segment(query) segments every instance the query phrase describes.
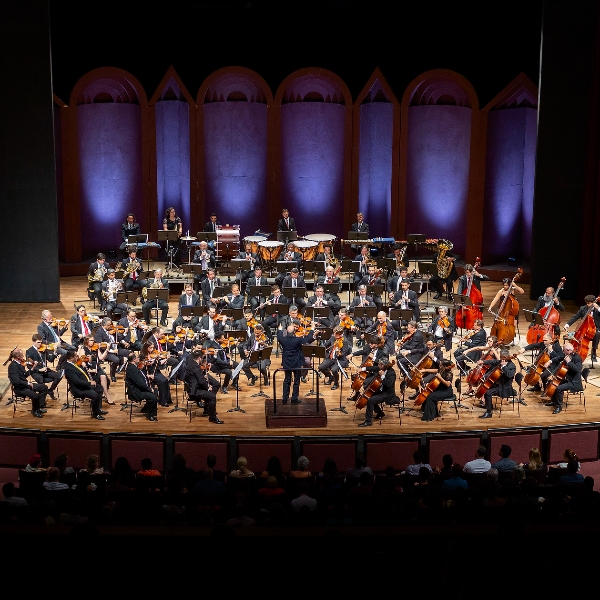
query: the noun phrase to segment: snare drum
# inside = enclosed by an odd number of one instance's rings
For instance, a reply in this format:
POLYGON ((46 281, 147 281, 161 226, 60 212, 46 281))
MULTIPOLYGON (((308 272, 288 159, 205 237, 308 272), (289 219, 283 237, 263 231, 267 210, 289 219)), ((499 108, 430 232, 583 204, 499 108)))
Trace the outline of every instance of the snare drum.
POLYGON ((259 243, 265 241, 268 237, 260 235, 256 235, 254 236, 248 236, 243 239, 244 243, 244 251, 246 244, 251 244, 253 253, 258 253, 258 249, 259 243))
POLYGON ((262 241, 258 243, 258 253, 263 261, 276 261, 283 249, 284 243, 280 241, 262 241))
POLYGON ((318 253, 324 253, 324 246, 329 245, 333 246, 333 245, 337 238, 333 235, 329 234, 311 234, 304 236, 305 240, 314 241, 318 243, 318 253))
POLYGON ((318 244, 316 241, 302 240, 298 240, 293 242, 295 248, 301 255, 302 253, 303 260, 314 260, 317 255, 318 249, 318 244))

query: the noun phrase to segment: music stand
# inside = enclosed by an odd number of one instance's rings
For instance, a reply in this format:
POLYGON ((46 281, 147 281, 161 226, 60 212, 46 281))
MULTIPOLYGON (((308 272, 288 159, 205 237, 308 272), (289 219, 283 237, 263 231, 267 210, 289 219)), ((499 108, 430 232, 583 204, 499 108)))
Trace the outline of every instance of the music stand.
POLYGON ((330 411, 334 411, 343 412, 344 414, 348 414, 347 410, 342 406, 343 384, 344 380, 349 378, 347 374, 338 361, 339 371, 340 376, 339 379, 340 383, 339 387, 340 389, 339 402, 339 406, 330 409, 330 411))
POLYGON ((319 357, 319 364, 325 357, 325 347, 318 345, 302 345, 302 353, 305 358, 311 358, 312 382, 311 390, 304 396, 307 397, 314 394, 317 396, 317 404, 318 402, 318 398, 323 396, 319 392, 319 388, 318 377, 317 380, 317 389, 315 393, 314 389, 315 377, 314 359, 319 357))
POLYGON ((181 315, 183 317, 196 317, 201 318, 204 313, 204 306, 184 306, 186 305, 180 307, 181 315))
MULTIPOLYGON (((252 351, 248 359, 248 365, 259 363, 264 360, 269 360, 272 352, 272 347, 269 346, 262 349, 252 351)), ((260 396, 268 398, 270 397, 262 391, 262 381, 263 379, 262 374, 259 374, 259 392, 250 397, 258 397, 260 396)))
POLYGON ((418 247, 418 245, 424 243, 427 237, 423 234, 408 234, 407 240, 408 244, 415 244, 415 252, 417 251, 418 247))
POLYGON ((187 413, 186 408, 180 407, 179 404, 178 393, 178 389, 179 379, 174 377, 182 366, 186 359, 185 354, 184 355, 180 362, 176 366, 172 368, 168 378, 168 382, 175 381, 176 397, 175 406, 167 412, 170 413, 177 411, 182 411, 187 413))
POLYGON ((288 273, 290 272, 292 268, 297 268, 297 261, 276 261, 276 269, 278 273, 288 273))
POLYGON ((217 233, 215 232, 208 232, 200 231, 202 232, 197 232, 196 236, 198 242, 204 241, 208 242, 207 243, 211 241, 216 242, 217 238, 217 233))
POLYGON ((348 259, 342 259, 342 271, 348 274, 348 281, 349 285, 348 294, 348 302, 350 305, 351 299, 350 300, 352 286, 353 276, 360 271, 361 262, 348 259))
POLYGON ((341 282, 340 283, 322 284, 317 284, 323 287, 324 291, 324 293, 333 294, 339 294, 340 290, 341 282))
POLYGON ((277 240, 283 242, 288 243, 288 242, 297 240, 297 231, 277 231, 277 240))
POLYGON ((245 413, 246 411, 239 407, 239 385, 236 381, 243 367, 245 361, 241 361, 237 366, 232 373, 231 381, 236 383, 236 406, 228 410, 227 412, 240 412, 245 413))
POLYGON ((383 284, 368 284, 367 287, 367 295, 374 296, 372 295, 377 295, 381 296, 383 293, 384 288, 383 284))
POLYGON ((310 272, 309 271, 313 273, 313 280, 315 280, 315 271, 316 261, 312 260, 304 260, 303 258, 301 265, 301 271, 304 276, 306 272, 310 272))
POLYGON ((251 264, 250 260, 246 259, 231 259, 230 263, 235 269, 236 274, 236 279, 239 279, 241 283, 241 273, 244 271, 251 271, 251 264))
POLYGON ((293 304, 297 304, 295 303, 296 298, 302 298, 306 297, 306 287, 283 287, 283 295, 286 297, 291 299, 293 304))
POLYGON ((139 246, 147 247, 148 234, 138 234, 136 235, 129 235, 128 238, 127 244, 129 247, 134 246, 137 252, 139 246))
POLYGON ((158 241, 166 241, 166 247, 165 249, 169 258, 169 262, 166 268, 169 270, 172 269, 173 265, 172 259, 176 249, 174 245, 171 249, 169 246, 170 242, 176 242, 179 238, 179 230, 158 230, 158 241))
POLYGON ((152 288, 147 288, 147 295, 146 297, 147 301, 156 301, 156 306, 154 307, 157 311, 156 318, 156 326, 159 326, 159 313, 161 309, 159 307, 159 301, 163 300, 168 302, 169 291, 168 289, 152 288))
POLYGON ((137 301, 138 295, 137 290, 132 290, 130 291, 118 291, 116 295, 116 300, 117 304, 127 304, 128 307, 132 305, 137 301))
POLYGON ((365 231, 349 231, 347 234, 347 239, 350 240, 368 240, 369 238, 369 233, 365 231))

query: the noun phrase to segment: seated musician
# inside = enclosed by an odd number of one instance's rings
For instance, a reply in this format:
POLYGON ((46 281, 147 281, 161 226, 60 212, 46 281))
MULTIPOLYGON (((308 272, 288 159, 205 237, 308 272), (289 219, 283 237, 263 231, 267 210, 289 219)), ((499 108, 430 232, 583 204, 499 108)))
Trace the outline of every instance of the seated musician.
POLYGON ((268 281, 266 277, 263 276, 261 265, 255 265, 254 270, 254 275, 249 278, 247 282, 247 302, 253 311, 257 311, 257 307, 267 299, 263 296, 252 296, 250 295, 252 287, 260 286, 264 286, 268 285, 268 281))
POLYGON ((453 364, 450 360, 442 359, 435 374, 427 380, 427 384, 436 376, 439 380, 439 384, 437 388, 428 394, 422 406, 422 421, 433 421, 438 415, 438 402, 445 399, 453 396, 452 382, 453 380, 453 371, 452 373, 453 364))
POLYGON ((383 418, 385 415, 379 404, 386 403, 391 405, 400 403, 395 391, 396 373, 392 364, 388 360, 380 359, 377 364, 379 369, 377 376, 381 378, 382 384, 368 399, 366 408, 365 421, 358 426, 361 427, 371 426, 374 411, 376 418, 383 418))
POLYGON ((135 220, 135 215, 132 213, 128 213, 126 217, 126 221, 121 225, 121 232, 122 242, 118 250, 124 251, 128 245, 129 236, 134 235, 140 235, 141 229, 139 224, 135 220))
MULTIPOLYGON (((362 373, 364 378, 363 385, 363 389, 366 389, 375 376, 378 370, 378 361, 381 360, 389 361, 389 356, 384 347, 384 339, 373 335, 369 340, 368 346, 356 351, 352 352, 350 356, 362 356, 361 366, 357 373, 362 373), (371 362, 371 367, 366 363, 371 362)), ((357 401, 356 400, 360 394, 357 390, 354 395, 347 400, 357 401)))
POLYGON ((437 315, 433 318, 428 330, 430 334, 434 335, 436 342, 442 340, 444 341, 444 346, 446 351, 450 351, 452 346, 452 338, 455 327, 454 319, 451 320, 448 315, 448 310, 446 306, 439 306, 437 310, 437 315))
POLYGON ((129 350, 134 350, 139 351, 142 346, 142 339, 145 333, 141 323, 138 319, 136 310, 130 308, 127 313, 119 320, 118 324, 126 329, 123 346, 129 350))
POLYGON ((197 332, 207 337, 211 340, 218 339, 223 331, 223 316, 217 313, 217 308, 213 305, 208 308, 207 313, 201 318, 196 328, 197 332))
MULTIPOLYGON (((160 326, 167 327, 167 316, 169 307, 168 300, 156 300, 146 300, 142 306, 143 317, 146 323, 150 323, 150 310, 157 307, 161 310, 161 315, 160 326)), ((153 289, 169 289, 169 283, 163 276, 163 269, 155 269, 154 276, 155 277, 148 280, 148 288, 153 289)))
MULTIPOLYGON (((535 313, 539 313, 541 309, 547 308, 551 306, 557 310, 563 312, 565 308, 558 296, 554 297, 555 289, 552 287, 548 287, 545 291, 544 295, 539 296, 537 303, 532 313, 532 321, 529 326, 535 325, 535 313)), ((546 312, 546 317, 548 314, 546 312)))
POLYGON ((233 283, 231 286, 231 292, 220 298, 217 304, 218 310, 225 309, 243 309, 245 300, 244 301, 244 296, 240 293, 240 289, 239 284, 233 283))
POLYGON ((352 347, 345 338, 343 328, 339 326, 333 329, 333 334, 329 340, 325 343, 325 357, 320 364, 318 370, 328 378, 324 381, 324 385, 331 385, 331 391, 338 390, 339 382, 340 370, 349 367, 349 362, 348 357, 352 352, 352 347))
POLYGON ((131 352, 128 356, 126 375, 127 395, 130 400, 139 401, 145 401, 145 404, 141 411, 145 414, 147 419, 154 422, 158 421, 157 414, 157 406, 158 400, 153 388, 150 383, 144 369, 139 369, 140 358, 135 352, 131 352))
MULTIPOLYGON (((544 369, 540 376, 540 381, 526 390, 530 392, 541 391, 545 388, 548 380, 559 368, 564 358, 564 353, 560 343, 560 338, 553 339, 552 334, 544 334, 542 341, 526 345, 524 348, 519 348, 517 353, 521 354, 531 350, 537 350, 533 365, 536 365, 538 360, 544 353, 548 353, 549 359, 542 365, 538 365, 544 369)), ((542 397, 546 397, 543 393, 542 397)))
POLYGON ((395 274, 389 279, 387 284, 388 294, 391 295, 391 294, 399 291, 402 282, 406 280, 409 284, 414 282, 415 280, 414 274, 408 274, 408 267, 403 266, 398 269, 396 269, 395 274))
MULTIPOLYGON (((214 354, 210 354, 207 359, 211 366, 210 371, 220 376, 224 376, 223 382, 220 391, 223 394, 228 394, 228 390, 232 377, 232 372, 238 365, 238 361, 233 361, 229 353, 228 337, 222 332, 217 340, 208 340, 204 345, 206 349, 214 349, 214 354)), ((239 390, 238 384, 239 374, 233 382, 232 388, 239 390)))
POLYGON ((126 313, 128 306, 126 303, 117 303, 117 292, 122 289, 122 282, 116 279, 116 273, 114 269, 110 268, 107 271, 107 279, 102 282, 102 296, 103 298, 102 309, 106 311, 107 315, 111 320, 114 318, 113 311, 118 311, 119 315, 126 313))
MULTIPOLYGON (((50 387, 47 392, 52 400, 56 400, 54 391, 62 380, 63 375, 62 371, 55 371, 48 366, 44 352, 40 352, 39 349, 42 343, 42 336, 36 333, 32 335, 32 346, 26 350, 26 357, 30 363, 34 363, 34 367, 31 368, 31 376, 34 381, 40 384, 51 383, 50 387)), ((44 408, 44 402, 40 407, 44 408)))
POLYGON ((302 261, 302 254, 296 251, 293 241, 287 244, 286 252, 277 260, 289 262, 291 263, 288 267, 289 271, 278 273, 275 279, 275 283, 280 287, 283 287, 284 279, 290 275, 290 271, 294 268, 299 269, 302 261))
POLYGON ((510 358, 510 354, 507 348, 499 350, 495 347, 492 351, 497 358, 483 361, 478 361, 478 364, 484 364, 488 365, 490 374, 499 366, 501 370, 501 374, 497 380, 486 390, 484 397, 484 403, 480 404, 480 407, 485 408, 485 413, 478 418, 492 418, 492 400, 493 396, 498 396, 506 398, 516 394, 512 386, 513 379, 516 373, 516 367, 510 358))
MULTIPOLYGON (((261 323, 265 332, 266 332, 269 343, 271 345, 273 336, 271 328, 277 328, 279 324, 279 319, 281 318, 278 312, 270 312, 266 307, 264 311, 265 317, 261 323)), ((279 287, 276 284, 272 286, 272 293, 265 302, 265 307, 276 305, 285 305, 290 304, 290 300, 283 295, 279 287)))
MULTIPOLYGON (((245 307, 244 310, 243 317, 240 319, 234 322, 233 327, 234 330, 242 331, 246 331, 248 338, 252 335, 254 326, 257 322, 253 315, 253 310, 249 307, 245 307)), ((292 307, 290 305, 290 313, 292 307)))
MULTIPOLYGON (((458 279, 458 275, 455 264, 457 257, 455 254, 450 251, 446 251, 444 258, 446 262, 451 264, 448 274, 445 278, 440 277, 438 273, 430 278, 429 285, 437 291, 433 299, 440 299, 443 295, 445 290, 449 302, 453 302, 454 299, 452 294, 453 290, 453 282, 458 279)), ((432 261, 436 265, 438 261, 439 252, 433 256, 432 261)))
POLYGON ((214 253, 209 249, 208 244, 205 240, 199 242, 198 248, 195 252, 192 259, 192 263, 199 264, 201 265, 202 273, 194 275, 194 286, 197 293, 200 289, 200 285, 206 277, 206 273, 209 268, 214 270, 216 267, 216 261, 214 253))
POLYGON ((317 284, 313 296, 309 297, 307 306, 314 308, 324 308, 328 309, 327 314, 320 317, 313 317, 313 321, 319 326, 324 327, 331 327, 334 319, 334 309, 339 310, 340 306, 334 297, 330 294, 326 294, 322 285, 317 284))
MULTIPOLYGON (((377 271, 376 266, 371 264, 367 268, 367 274, 363 276, 361 280, 359 281, 359 285, 363 285, 367 286, 372 285, 380 285, 384 287, 383 281, 379 275, 377 271)), ((371 297, 378 311, 381 311, 383 307, 383 301, 380 294, 373 293, 371 297)))
MULTIPOLYGON (((466 365, 466 361, 470 361, 475 363, 479 362, 483 355, 491 351, 491 350, 498 341, 496 336, 488 336, 484 344, 477 346, 473 346, 469 348, 462 350, 462 355, 456 356, 458 368, 465 371, 470 370, 466 365)), ((465 393, 467 396, 475 394, 471 383, 465 393)))
POLYGON ((98 253, 95 261, 89 266, 87 274, 88 278, 89 286, 92 289, 99 306, 103 306, 102 289, 102 283, 108 267, 106 264, 106 256, 102 253, 98 253))
POLYGON ((260 259, 257 253, 252 251, 252 243, 247 243, 244 250, 239 253, 236 259, 243 260, 248 260, 250 263, 250 270, 244 270, 239 273, 239 278, 240 284, 245 282, 253 275, 254 271, 254 267, 260 264, 260 259))
POLYGON ((472 350, 469 354, 468 359, 475 362, 481 357, 481 350, 475 349, 486 345, 487 335, 484 328, 484 320, 475 319, 473 330, 459 341, 459 346, 454 352, 454 356, 458 367, 464 374, 467 371, 465 351, 472 350))
POLYGON ((549 402, 544 405, 554 407, 553 414, 557 414, 562 411, 564 391, 577 392, 583 391, 582 380, 582 366, 583 362, 580 355, 574 351, 574 347, 570 342, 566 342, 563 346, 564 359, 559 366, 566 365, 567 371, 562 381, 556 388, 549 402))
POLYGON ((89 398, 90 400, 93 419, 104 420, 104 415, 108 412, 101 409, 101 403, 103 391, 101 386, 91 379, 89 375, 79 366, 76 363, 79 358, 75 350, 67 350, 64 373, 70 387, 71 393, 76 397, 89 398))
MULTIPOLYGON (((392 308, 404 310, 412 310, 412 320, 419 323, 421 314, 416 292, 410 289, 410 283, 407 278, 400 280, 399 289, 389 293, 389 307, 392 308)), ((400 331, 402 326, 406 326, 406 321, 398 319, 391 322, 397 331, 400 331)))
POLYGON ((372 297, 367 295, 367 289, 366 285, 360 285, 358 288, 358 295, 354 297, 348 308, 349 312, 354 314, 354 321, 357 329, 364 330, 374 322, 371 318, 364 318, 356 314, 355 309, 360 308, 375 307, 372 297))
POLYGON ((417 363, 426 352, 425 339, 423 333, 418 329, 418 325, 416 321, 409 321, 407 325, 407 333, 398 343, 396 357, 400 369, 400 364, 407 370, 411 366, 417 363))
POLYGON ((565 331, 568 331, 570 326, 580 319, 583 319, 591 312, 592 317, 595 325, 596 331, 591 344, 591 357, 593 361, 597 360, 596 356, 598 344, 600 340, 600 308, 596 297, 592 295, 586 295, 584 298, 585 305, 581 306, 575 315, 568 320, 564 327, 565 331))
POLYGON ((209 415, 209 421, 216 424, 224 423, 218 418, 216 410, 217 399, 216 394, 219 388, 219 383, 206 371, 205 355, 202 350, 194 350, 191 355, 191 360, 187 361, 185 380, 189 387, 189 397, 200 405, 202 402, 204 406, 204 412, 209 415))
POLYGON ((339 326, 343 327, 344 335, 352 348, 354 344, 354 333, 356 330, 356 326, 353 320, 348 313, 348 309, 342 306, 339 310, 338 314, 334 316, 332 324, 333 328, 339 326))
POLYGON ((116 376, 117 368, 123 363, 124 359, 130 352, 124 348, 119 348, 117 339, 112 324, 112 320, 108 317, 102 318, 101 325, 95 331, 93 335, 95 342, 108 344, 108 353, 106 359, 110 364, 110 377, 112 382, 116 382, 116 376))
POLYGON ((48 353, 47 358, 48 362, 53 362, 56 355, 65 356, 68 350, 74 350, 75 346, 65 343, 61 337, 69 327, 69 322, 65 322, 64 328, 57 320, 53 319, 51 311, 47 310, 43 310, 41 314, 42 322, 38 325, 37 332, 42 338, 42 343, 45 345, 54 344, 54 350, 48 353))
POLYGON ((215 295, 215 288, 221 287, 221 280, 217 277, 214 269, 210 268, 206 272, 206 278, 202 281, 200 286, 202 299, 202 305, 206 307, 217 306, 218 302, 215 295))
POLYGON ((364 339, 370 335, 375 334, 379 337, 384 339, 384 349, 389 356, 393 355, 395 351, 395 341, 396 333, 391 322, 384 311, 379 311, 377 314, 376 319, 364 332, 361 336, 364 339))
POLYGON ((72 335, 71 344, 74 348, 80 345, 85 337, 90 335, 99 323, 99 318, 90 319, 84 305, 78 305, 76 308, 76 314, 71 317, 69 325, 72 335))
POLYGON ((8 377, 13 387, 14 395, 21 397, 26 397, 30 399, 32 403, 32 415, 37 418, 42 418, 47 411, 43 408, 48 390, 46 386, 42 383, 36 382, 29 382, 28 377, 32 374, 32 370, 36 365, 33 363, 27 364, 23 351, 18 347, 9 352, 10 363, 8 367, 8 377))
POLYGON ((267 347, 267 336, 263 326, 258 322, 254 328, 253 334, 239 347, 240 351, 240 357, 244 359, 244 365, 243 370, 249 381, 248 386, 254 386, 257 378, 250 369, 253 368, 258 368, 259 372, 263 377, 265 386, 269 386, 269 377, 268 368, 271 363, 271 359, 264 359, 251 363, 249 362, 252 352, 263 349, 267 347))
POLYGON ((357 272, 355 272, 353 277, 354 281, 355 289, 359 287, 360 282, 368 273, 368 265, 371 261, 369 250, 368 246, 362 245, 360 249, 360 253, 353 258, 354 262, 360 262, 360 266, 357 272))
POLYGON ((108 353, 109 347, 107 343, 104 348, 100 348, 99 344, 95 342, 92 336, 84 338, 82 346, 77 350, 78 356, 88 356, 88 362, 81 365, 81 368, 85 370, 90 377, 96 384, 101 386, 108 405, 115 405, 109 392, 110 383, 103 368, 101 367, 101 363, 105 361, 108 353))
POLYGON ((188 327, 194 330, 198 324, 200 317, 196 316, 182 316, 182 307, 200 307, 200 297, 198 294, 194 293, 192 284, 185 284, 185 288, 178 301, 178 309, 179 311, 178 316, 172 323, 172 331, 175 332, 178 327, 188 327))
POLYGON ((215 233, 221 224, 218 220, 217 214, 213 212, 210 216, 208 222, 206 222, 203 231, 206 232, 211 232, 215 233))
POLYGON ((135 246, 131 246, 128 253, 128 257, 121 262, 120 269, 125 272, 124 283, 125 291, 131 291, 135 289, 141 290, 143 287, 147 286, 147 281, 141 277, 142 269, 142 265, 141 261, 137 259, 137 250, 135 246))
MULTIPOLYGON (((428 336, 425 341, 425 349, 424 354, 421 358, 426 355, 431 359, 432 365, 430 369, 422 369, 422 373, 434 373, 438 372, 440 363, 443 359, 443 353, 440 347, 432 336, 428 336)), ((421 381, 421 385, 423 386, 434 376, 424 376, 421 381)), ((412 400, 416 399, 419 393, 418 388, 415 393, 408 398, 412 400)))
MULTIPOLYGON (((303 276, 299 274, 299 268, 293 267, 290 272, 283 280, 283 288, 303 288, 305 294, 306 292, 306 284, 303 276)), ((289 300, 295 303, 302 313, 306 303, 304 296, 295 296, 289 300)))
MULTIPOLYGON (((332 246, 329 244, 323 244, 323 252, 317 254, 314 260, 316 262, 324 262, 326 267, 331 264, 333 256, 332 246)), ((320 274, 322 275, 325 273, 323 272, 320 274)))
POLYGON ((158 388, 158 400, 161 406, 167 406, 172 404, 170 388, 168 378, 161 371, 167 368, 168 357, 160 354, 166 352, 165 345, 158 340, 162 339, 162 330, 159 328, 153 328, 145 338, 140 353, 140 359, 144 359, 145 372, 151 386, 158 388))

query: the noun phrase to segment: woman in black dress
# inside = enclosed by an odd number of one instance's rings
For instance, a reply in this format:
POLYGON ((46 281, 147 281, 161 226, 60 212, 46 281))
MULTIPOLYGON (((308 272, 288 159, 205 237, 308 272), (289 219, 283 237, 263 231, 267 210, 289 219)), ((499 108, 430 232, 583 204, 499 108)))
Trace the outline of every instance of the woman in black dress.
MULTIPOLYGON (((165 216, 163 220, 163 230, 168 231, 177 231, 179 238, 182 234, 182 223, 181 218, 177 215, 174 207, 168 207, 165 212, 165 216)), ((180 240, 174 241, 166 242, 166 249, 173 248, 173 253, 172 262, 178 266, 179 266, 180 244, 180 240)))
POLYGON ((438 401, 451 397, 453 393, 452 385, 453 377, 452 369, 454 365, 451 361, 444 359, 440 361, 438 371, 427 383, 423 382, 425 386, 435 377, 439 378, 439 384, 435 390, 429 393, 423 404, 422 409, 423 413, 421 421, 433 421, 438 415, 437 405, 438 401))

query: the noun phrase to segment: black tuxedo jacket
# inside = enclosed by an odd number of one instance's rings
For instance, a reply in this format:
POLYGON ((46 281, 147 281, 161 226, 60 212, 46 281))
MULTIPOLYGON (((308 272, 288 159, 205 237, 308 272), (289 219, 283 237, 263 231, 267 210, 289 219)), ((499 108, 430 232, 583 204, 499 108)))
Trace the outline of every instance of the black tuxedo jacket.
MULTIPOLYGON (((204 303, 211 301, 211 281, 207 278, 201 282, 202 299, 204 303)), ((215 277, 212 281, 214 282, 214 287, 216 288, 221 286, 221 282, 219 278, 215 277)))
POLYGON ((292 217, 288 218, 289 223, 289 227, 286 223, 285 219, 281 218, 278 223, 278 231, 296 231, 295 221, 292 217))
POLYGON ((55 343, 54 337, 51 332, 53 330, 58 335, 60 342, 64 343, 62 339, 60 339, 64 332, 68 329, 69 325, 66 325, 64 328, 57 330, 57 328, 51 328, 47 323, 43 322, 37 327, 37 333, 42 336, 42 340, 43 344, 55 343))
POLYGON ((8 367, 8 373, 9 379, 15 390, 15 392, 30 387, 27 378, 32 371, 26 368, 18 362, 12 359, 8 367))
POLYGON ((179 308, 179 313, 181 316, 181 307, 184 306, 189 306, 196 307, 200 306, 200 296, 194 292, 191 297, 192 303, 188 305, 187 300, 187 294, 183 293, 180 297, 178 306, 179 308))
POLYGON ((129 398, 138 401, 142 400, 142 392, 148 392, 153 393, 153 390, 146 378, 145 374, 141 371, 139 367, 132 363, 128 363, 126 370, 126 377, 127 393, 129 398))
POLYGON ((92 389, 95 387, 82 371, 81 371, 71 362, 67 361, 65 364, 64 373, 70 385, 72 391, 76 394, 83 392, 83 391, 92 389))
POLYGON ((210 221, 206 223, 203 231, 206 232, 216 232, 218 226, 221 226, 220 222, 217 220, 214 225, 214 227, 212 221, 210 221))
MULTIPOLYGON (((350 232, 351 231, 355 232, 365 232, 369 235, 369 227, 368 223, 367 223, 363 221, 363 222, 359 224, 358 222, 352 223, 350 232)), ((356 242, 359 244, 362 242, 358 241, 356 242)))

